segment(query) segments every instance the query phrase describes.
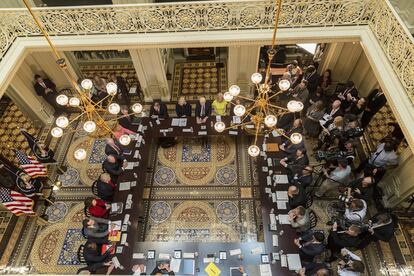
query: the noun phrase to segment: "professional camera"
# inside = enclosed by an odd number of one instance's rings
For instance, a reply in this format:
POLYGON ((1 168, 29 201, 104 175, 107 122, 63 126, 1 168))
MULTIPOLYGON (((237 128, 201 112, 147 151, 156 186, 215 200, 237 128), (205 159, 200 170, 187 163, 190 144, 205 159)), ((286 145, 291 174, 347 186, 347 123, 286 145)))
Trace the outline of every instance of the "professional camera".
POLYGON ((355 127, 357 128, 352 128, 347 130, 346 132, 345 130, 345 135, 346 139, 348 139, 362 136, 364 131, 364 129, 359 127, 355 127))
POLYGON ((317 151, 315 155, 315 157, 318 162, 325 161, 337 160, 339 159, 346 158, 347 155, 346 152, 342 151, 335 151, 331 152, 327 151, 317 151))
POLYGON ((338 199, 342 202, 346 204, 350 204, 352 202, 353 198, 354 197, 348 197, 346 193, 343 194, 338 196, 340 197, 338 199))

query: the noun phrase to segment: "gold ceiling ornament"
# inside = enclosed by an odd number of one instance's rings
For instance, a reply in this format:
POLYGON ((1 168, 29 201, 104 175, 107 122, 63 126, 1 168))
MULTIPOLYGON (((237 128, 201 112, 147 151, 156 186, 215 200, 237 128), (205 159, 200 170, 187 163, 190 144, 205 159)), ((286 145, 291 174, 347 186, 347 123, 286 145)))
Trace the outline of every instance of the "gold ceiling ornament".
MULTIPOLYGON (((65 59, 61 56, 52 43, 48 34, 26 0, 22 0, 33 18, 36 24, 47 41, 53 53, 56 58, 56 62, 63 71, 75 89, 77 95, 69 97, 65 94, 61 94, 56 97, 56 102, 63 107, 78 109, 80 114, 70 120, 66 115, 62 115, 56 118, 55 122, 56 126, 51 129, 51 135, 56 138, 62 137, 65 134, 76 132, 77 128, 80 124, 90 138, 101 138, 113 134, 118 119, 134 114, 138 114, 142 112, 143 108, 140 103, 136 103, 131 106, 132 113, 119 116, 122 107, 118 103, 112 102, 118 91, 117 83, 111 82, 107 83, 106 88, 106 95, 98 101, 92 100, 93 88, 93 82, 89 79, 83 79, 80 85, 73 79, 68 71, 65 59)), ((87 153, 84 148, 78 148, 74 153, 74 157, 80 161, 86 159, 87 153)), ((122 145, 128 145, 132 139, 126 134, 120 136, 119 141, 122 145)))
POLYGON ((240 87, 236 85, 231 85, 228 92, 224 93, 224 99, 234 105, 234 115, 241 117, 241 122, 226 128, 224 122, 216 122, 214 127, 217 132, 222 132, 227 129, 231 129, 240 126, 254 125, 254 133, 255 137, 254 142, 248 149, 248 154, 253 157, 260 155, 260 149, 257 145, 257 140, 258 136, 275 131, 288 139, 294 144, 299 144, 302 140, 302 135, 299 133, 293 133, 289 137, 285 135, 284 131, 278 129, 276 126, 278 119, 282 114, 300 112, 304 107, 302 102, 293 100, 289 101, 286 108, 280 106, 275 102, 276 96, 288 91, 291 85, 290 80, 281 79, 278 84, 279 91, 272 94, 271 71, 271 62, 276 52, 275 45, 278 26, 282 4, 282 0, 276 0, 277 6, 275 6, 275 21, 271 47, 268 51, 268 64, 265 71, 265 76, 263 82, 263 76, 260 72, 252 73, 251 80, 256 87, 258 94, 256 98, 251 98, 240 96, 240 87), (249 102, 247 106, 237 103, 231 102, 238 99, 249 102))

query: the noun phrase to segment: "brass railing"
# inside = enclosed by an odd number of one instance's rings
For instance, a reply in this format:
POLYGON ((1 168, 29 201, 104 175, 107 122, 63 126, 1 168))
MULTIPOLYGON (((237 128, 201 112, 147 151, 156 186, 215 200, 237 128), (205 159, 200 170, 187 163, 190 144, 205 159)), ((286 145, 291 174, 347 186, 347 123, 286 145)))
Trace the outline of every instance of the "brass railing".
MULTIPOLYGON (((151 5, 145 4, 77 7, 61 8, 34 8, 48 32, 52 36, 75 35, 137 33, 170 33, 174 32, 236 30, 259 29, 272 29, 274 11, 276 7, 274 1, 253 0, 249 1, 241 1, 227 0, 220 1, 173 3, 151 5)), ((402 26, 385 0, 283 0, 281 16, 280 28, 293 28, 318 27, 322 29, 337 26, 369 25, 378 40, 414 104, 414 50, 413 40, 402 26)), ((26 9, 1 9, 0 14, 0 61, 16 38, 28 36, 39 36, 40 32, 26 9)))

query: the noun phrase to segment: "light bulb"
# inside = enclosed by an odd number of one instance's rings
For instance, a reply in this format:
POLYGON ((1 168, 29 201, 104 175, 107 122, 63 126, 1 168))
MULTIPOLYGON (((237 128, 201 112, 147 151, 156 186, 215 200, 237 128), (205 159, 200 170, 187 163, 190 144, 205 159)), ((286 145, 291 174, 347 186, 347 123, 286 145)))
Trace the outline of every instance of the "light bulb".
POLYGON ((125 146, 129 144, 131 141, 131 139, 129 135, 125 134, 123 135, 121 135, 119 139, 120 144, 125 145, 125 146))
POLYGON ((243 116, 245 114, 246 110, 246 108, 242 105, 236 105, 234 108, 234 114, 237 116, 243 116))
POLYGON ((91 89, 93 86, 93 82, 89 79, 84 79, 81 83, 82 88, 83 88, 87 90, 91 89))
POLYGON ((113 103, 109 105, 108 108, 109 113, 113 114, 114 115, 118 114, 119 113, 121 108, 119 104, 115 103, 113 103))
POLYGON ((287 109, 291 112, 300 112, 303 108, 304 107, 302 102, 293 100, 291 101, 289 101, 287 105, 287 109))
POLYGON ((252 146, 249 146, 248 150, 248 154, 252 157, 256 157, 260 154, 260 150, 258 146, 254 145, 250 145, 252 146))
POLYGON ((278 85, 280 89, 280 90, 285 91, 289 89, 291 85, 290 81, 285 79, 283 79, 279 81, 278 85))
POLYGON ((113 82, 109 82, 106 86, 107 93, 112 96, 114 96, 117 92, 117 84, 113 82))
POLYGON ((260 73, 254 73, 253 75, 252 73, 251 79, 253 83, 258 84, 261 82, 263 77, 262 76, 260 73))
POLYGON ((134 113, 141 113, 143 109, 142 105, 140 103, 137 103, 133 104, 131 108, 134 113))
POLYGON ((76 159, 80 161, 85 159, 87 155, 87 153, 85 149, 81 148, 78 149, 74 151, 74 155, 75 159, 76 159))
POLYGON ((223 132, 225 129, 225 124, 222 122, 216 122, 214 126, 215 130, 218 132, 223 132))
POLYGON ((64 106, 68 104, 68 97, 66 95, 60 94, 62 95, 58 95, 56 98, 56 102, 60 105, 64 106))
POLYGON ((95 131, 96 130, 96 126, 95 122, 91 121, 86 121, 83 126, 83 128, 85 131, 90 133, 95 131))
POLYGON ((230 85, 229 92, 229 93, 234 97, 238 95, 239 95, 240 91, 240 87, 236 85, 232 85, 231 87, 230 85))
POLYGON ((65 128, 69 125, 69 121, 67 117, 65 116, 59 116, 56 120, 56 125, 61 128, 65 128))
POLYGON ((51 134, 52 136, 56 138, 58 138, 62 136, 63 134, 63 130, 59 127, 54 127, 53 129, 52 127, 51 134))
POLYGON ((228 102, 232 101, 233 97, 230 93, 231 92, 225 92, 223 95, 224 100, 228 102))
POLYGON ((73 107, 79 106, 80 104, 80 99, 76 97, 71 97, 69 100, 69 105, 73 107))
POLYGON ((273 115, 267 115, 264 120, 265 125, 269 127, 272 127, 276 125, 277 123, 277 117, 273 115))
POLYGON ((299 133, 292 133, 290 137, 290 141, 294 144, 298 144, 302 142, 302 135, 299 133))

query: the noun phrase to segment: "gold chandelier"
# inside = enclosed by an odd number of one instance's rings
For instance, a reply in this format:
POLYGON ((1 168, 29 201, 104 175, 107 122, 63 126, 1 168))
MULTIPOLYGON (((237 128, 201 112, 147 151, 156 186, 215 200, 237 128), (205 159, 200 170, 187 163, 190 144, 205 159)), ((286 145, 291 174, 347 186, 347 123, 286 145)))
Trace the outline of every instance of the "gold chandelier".
MULTIPOLYGON (((117 84, 113 82, 107 83, 106 88, 107 95, 103 98, 96 102, 92 98, 93 82, 89 79, 83 79, 79 87, 77 82, 73 79, 68 71, 66 63, 54 46, 50 39, 48 34, 26 0, 23 0, 28 10, 50 46, 58 64, 75 89, 76 95, 69 98, 66 94, 61 94, 56 97, 56 101, 59 105, 78 109, 80 114, 70 120, 66 115, 62 115, 55 119, 56 126, 51 129, 51 135, 57 138, 61 137, 65 134, 76 132, 79 124, 90 138, 95 138, 104 137, 114 133, 114 122, 123 117, 141 113, 143 109, 141 103, 136 103, 131 106, 132 113, 120 116, 115 116, 120 113, 121 109, 120 104, 112 102, 118 90, 117 84), (108 106, 104 108, 104 102, 108 106)), ((74 157, 78 160, 86 159, 87 153, 84 148, 77 148, 74 153, 74 157)), ((131 140, 130 135, 124 134, 119 137, 119 142, 123 145, 128 145, 131 140)))
POLYGON ((248 147, 248 154, 253 157, 260 155, 260 149, 257 145, 257 139, 259 135, 264 135, 274 131, 288 139, 294 144, 299 144, 302 140, 302 135, 299 133, 292 133, 289 137, 285 135, 284 131, 275 127, 280 116, 287 113, 293 113, 300 112, 304 107, 302 102, 293 100, 288 102, 286 108, 279 106, 273 102, 276 98, 275 97, 289 90, 291 84, 289 80, 283 79, 279 81, 278 86, 280 90, 272 95, 271 72, 271 63, 273 58, 276 53, 275 47, 276 37, 280 15, 282 0, 276 0, 277 5, 277 9, 275 13, 275 23, 274 27, 271 47, 268 51, 268 64, 265 71, 265 77, 262 84, 263 77, 262 74, 257 72, 252 74, 251 79, 258 92, 257 98, 251 98, 240 96, 240 87, 236 85, 231 85, 228 92, 224 92, 224 100, 235 106, 233 110, 235 115, 241 117, 240 123, 232 125, 226 128, 225 122, 216 122, 214 127, 217 132, 223 132, 224 130, 236 128, 240 126, 244 127, 248 125, 254 125, 255 133, 254 143, 248 147), (231 102, 237 99, 241 99, 249 102, 247 106, 231 102))

